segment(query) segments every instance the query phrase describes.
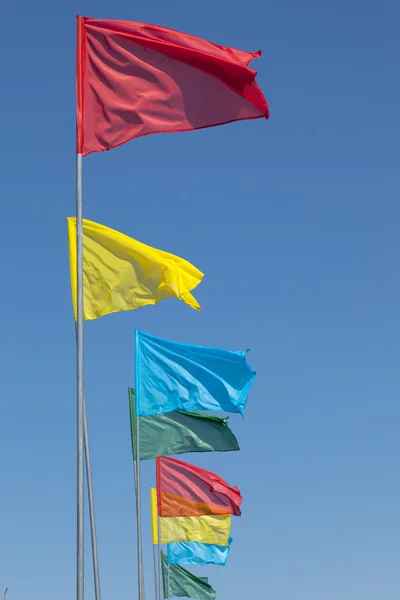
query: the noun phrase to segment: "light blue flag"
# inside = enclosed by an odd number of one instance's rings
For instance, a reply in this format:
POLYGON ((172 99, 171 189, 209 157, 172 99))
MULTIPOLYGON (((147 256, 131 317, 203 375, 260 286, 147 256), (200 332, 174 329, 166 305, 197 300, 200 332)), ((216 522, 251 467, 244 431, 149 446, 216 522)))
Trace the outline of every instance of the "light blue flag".
POLYGON ((229 538, 228 546, 223 546, 194 542, 186 542, 172 543, 167 545, 167 549, 168 563, 181 565, 186 564, 193 564, 198 565, 213 564, 223 566, 225 566, 230 552, 230 546, 232 542, 232 538, 229 538))
POLYGON ((137 411, 138 416, 148 416, 180 410, 186 411, 197 410, 209 410, 243 414, 246 405, 248 393, 256 374, 246 360, 247 351, 231 351, 204 347, 165 340, 140 331, 135 331, 135 380, 137 411))

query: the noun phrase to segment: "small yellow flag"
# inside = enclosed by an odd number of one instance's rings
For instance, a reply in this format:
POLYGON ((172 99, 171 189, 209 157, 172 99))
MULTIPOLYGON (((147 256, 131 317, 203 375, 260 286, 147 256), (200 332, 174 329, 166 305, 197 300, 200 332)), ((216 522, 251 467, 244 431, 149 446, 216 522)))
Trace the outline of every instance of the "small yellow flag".
MULTIPOLYGON (((114 312, 134 309, 157 303, 161 300, 175 296, 193 308, 200 311, 200 306, 190 292, 201 282, 203 275, 197 268, 182 258, 146 245, 110 228, 84 219, 83 224, 83 269, 84 291, 84 320, 92 320, 114 312)), ((69 252, 71 281, 75 319, 77 318, 76 295, 77 275, 76 252, 76 217, 68 217, 69 252)))
MULTIPOLYGON (((177 542, 199 542, 224 546, 228 545, 231 523, 231 515, 207 515, 205 516, 177 517, 160 517, 160 534, 162 544, 177 542)), ((158 529, 157 490, 152 487, 151 494, 152 534, 153 540, 153 544, 158 544, 158 529)))

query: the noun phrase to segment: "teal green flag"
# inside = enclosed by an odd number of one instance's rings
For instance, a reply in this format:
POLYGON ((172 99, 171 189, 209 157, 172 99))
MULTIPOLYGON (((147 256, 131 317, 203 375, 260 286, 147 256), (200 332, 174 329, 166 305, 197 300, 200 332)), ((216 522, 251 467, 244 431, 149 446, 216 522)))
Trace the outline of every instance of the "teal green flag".
MULTIPOLYGON (((228 418, 212 416, 196 411, 185 412, 181 411, 145 417, 139 417, 140 437, 140 460, 153 459, 160 456, 168 456, 194 452, 235 451, 240 449, 236 438, 227 424, 228 418)), ((135 411, 135 396, 134 389, 128 389, 129 397, 130 414, 133 454, 135 458, 136 440, 135 411)))
POLYGON ((191 599, 204 600, 214 600, 216 595, 215 590, 209 585, 207 577, 197 577, 181 566, 179 565, 168 565, 167 557, 163 553, 162 555, 163 588, 164 598, 179 597, 186 597, 191 599))

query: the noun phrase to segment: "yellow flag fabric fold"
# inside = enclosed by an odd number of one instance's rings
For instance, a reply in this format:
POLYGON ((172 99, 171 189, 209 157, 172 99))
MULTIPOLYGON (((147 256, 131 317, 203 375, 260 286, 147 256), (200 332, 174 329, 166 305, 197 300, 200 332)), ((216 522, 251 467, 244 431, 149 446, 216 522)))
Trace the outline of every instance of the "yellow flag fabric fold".
MULTIPOLYGON (((206 515, 208 516, 184 517, 160 517, 160 523, 161 543, 165 544, 177 542, 200 542, 210 544, 215 544, 221 546, 227 546, 231 527, 231 515, 206 515)), ((158 544, 157 501, 157 490, 152 487, 151 494, 152 534, 153 540, 153 544, 158 544)))
MULTIPOLYGON (((190 292, 202 281, 203 273, 186 260, 174 255, 146 245, 108 227, 83 219, 83 267, 84 289, 84 320, 92 320, 114 312, 134 309, 157 303, 161 300, 172 297, 176 297, 195 309, 200 310, 199 304, 190 292)), ((76 262, 76 217, 67 217, 68 229, 71 283, 75 320, 77 315, 76 292, 77 267, 76 262)))

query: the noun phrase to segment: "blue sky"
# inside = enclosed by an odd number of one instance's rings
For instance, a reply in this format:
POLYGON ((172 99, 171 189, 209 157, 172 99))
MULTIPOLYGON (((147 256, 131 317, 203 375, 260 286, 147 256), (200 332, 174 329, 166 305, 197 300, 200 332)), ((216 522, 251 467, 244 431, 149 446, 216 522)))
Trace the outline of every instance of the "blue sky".
MULTIPOLYGON (((129 3, 125 2, 20 2, 4 6, 1 44, 2 80, 2 259, 1 332, 2 387, 0 453, 2 517, 0 521, 0 586, 9 587, 9 600, 71 600, 75 592, 75 344, 68 267, 66 217, 75 213, 75 14, 142 21, 168 26, 252 52, 262 48, 263 58, 253 63, 271 108, 271 121, 245 122, 188 134, 149 136, 102 155, 93 155, 84 160, 84 216, 189 259, 207 274, 196 295, 204 308, 199 314, 173 299, 155 307, 107 317, 86 325, 86 388, 96 503, 103 598, 136 598, 136 560, 134 498, 126 387, 133 384, 133 331, 136 327, 170 339, 235 349, 252 348, 248 359, 257 372, 244 421, 234 415, 230 421, 243 449, 239 453, 193 456, 188 460, 215 471, 240 488, 244 497, 243 516, 232 525, 234 543, 227 568, 197 568, 216 587, 218 600, 249 598, 264 600, 398 600, 400 592, 400 556, 399 249, 399 153, 398 5, 393 0, 335 3, 255 0, 250 6, 228 1, 129 3)), ((153 598, 148 490, 154 482, 154 464, 142 466, 147 599, 153 598)), ((88 534, 86 572, 87 598, 94 598, 88 534)))

